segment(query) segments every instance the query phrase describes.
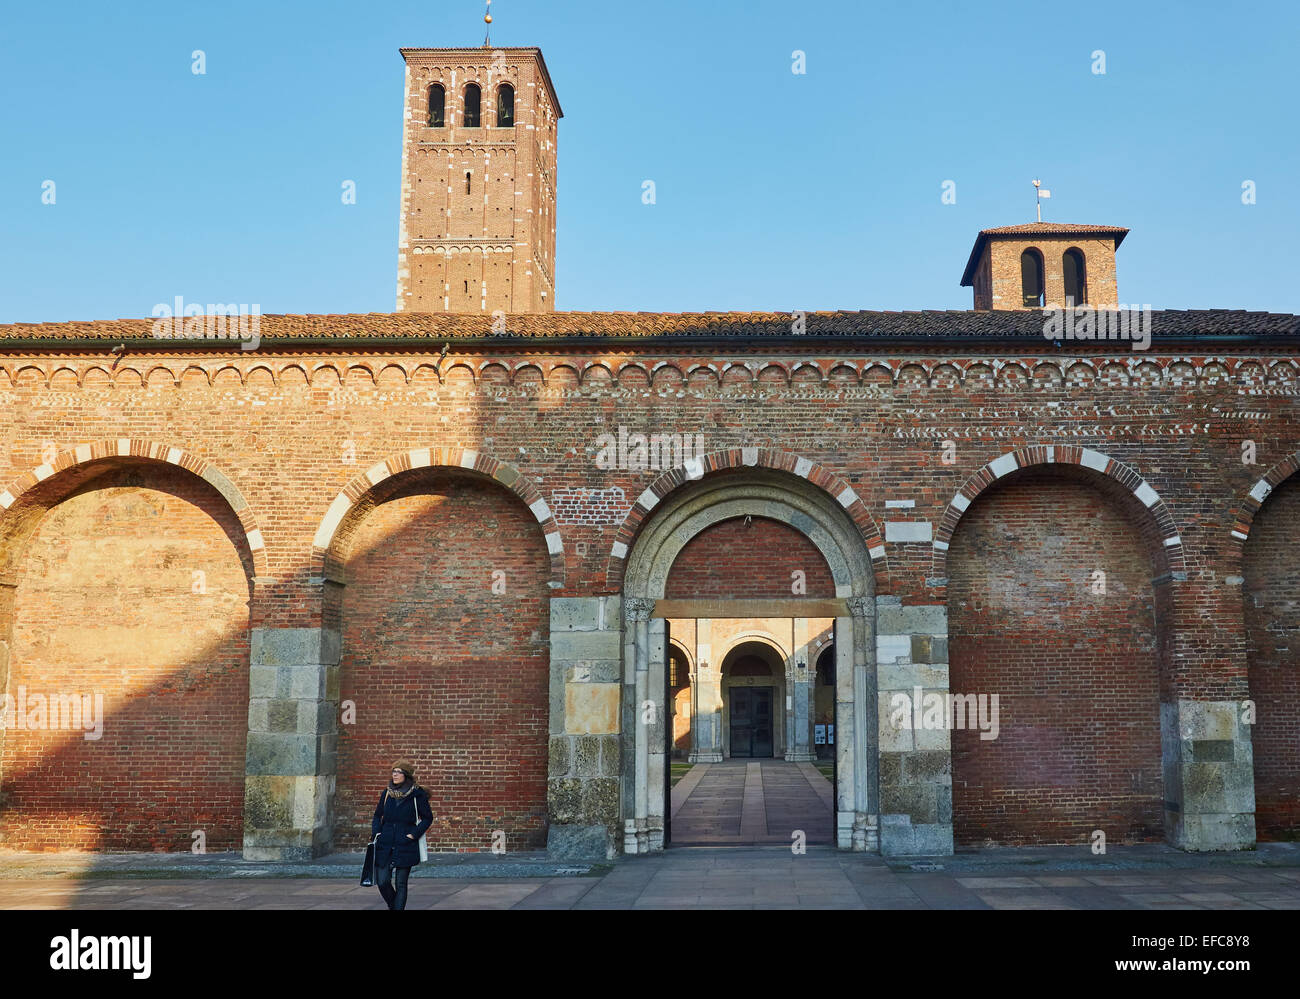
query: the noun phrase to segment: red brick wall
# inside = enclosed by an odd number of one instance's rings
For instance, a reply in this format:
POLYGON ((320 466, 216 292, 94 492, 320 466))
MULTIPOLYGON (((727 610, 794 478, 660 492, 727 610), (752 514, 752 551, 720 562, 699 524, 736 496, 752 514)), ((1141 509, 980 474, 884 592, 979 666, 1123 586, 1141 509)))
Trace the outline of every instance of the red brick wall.
POLYGON ((800 531, 774 520, 754 516, 747 526, 743 517, 720 522, 699 533, 679 553, 670 571, 666 588, 666 599, 700 598, 762 598, 787 599, 793 596, 834 597, 835 589, 828 565, 818 548, 800 531), (803 571, 806 593, 793 593, 794 571, 803 571))
POLYGON ((549 560, 538 524, 519 500, 500 487, 438 473, 412 473, 384 483, 388 489, 352 533, 342 597, 343 646, 341 698, 356 704, 356 724, 341 724, 335 846, 344 850, 366 841, 374 807, 395 758, 408 757, 416 763, 416 779, 429 790, 436 820, 427 837, 433 850, 488 850, 494 830, 505 830, 508 850, 544 848, 545 838, 549 668, 549 560), (493 593, 493 571, 504 572, 504 593, 493 593))
POLYGON ((49 693, 103 695, 103 737, 88 741, 81 732, 9 730, 0 749, 0 846, 13 849, 190 850, 193 830, 203 830, 208 851, 238 850, 242 840, 249 667, 248 616, 250 562, 243 541, 243 529, 225 501, 204 481, 175 467, 110 469, 45 514, 18 566, 8 693, 49 693))
POLYGON ((1300 521, 1300 479, 1291 477, 1269 497, 1254 520, 1245 548, 1244 588, 1250 695, 1257 709, 1257 722, 1252 733, 1255 776, 1257 838, 1261 840, 1294 840, 1300 837, 1300 662, 1300 562, 1296 558, 1294 532, 1300 521))
POLYGON ((991 488, 970 507, 955 533, 949 556, 950 678, 952 692, 1000 694, 1000 734, 996 740, 980 740, 978 730, 952 733, 954 835, 958 844, 1084 843, 1093 830, 1102 829, 1111 843, 1158 840, 1163 837, 1159 686, 1150 555, 1130 523, 1134 515, 1087 484, 1031 469, 991 488), (1106 572, 1106 595, 1091 593, 1092 571, 1106 572))
MULTIPOLYGON (((0 353, 0 487, 9 488, 43 464, 48 446, 64 452, 89 442, 135 435, 209 460, 235 484, 250 504, 244 515, 265 537, 253 610, 254 626, 301 628, 338 625, 331 584, 320 587, 312 542, 335 496, 373 465, 414 448, 465 446, 508 463, 556 510, 556 497, 602 491, 580 520, 557 519, 563 545, 562 597, 618 593, 620 559, 610 557, 623 523, 646 488, 663 472, 597 468, 598 435, 621 426, 642 433, 702 433, 710 453, 752 445, 802 457, 849 483, 878 528, 896 518, 940 524, 952 496, 986 463, 1027 443, 1088 446, 1132 467, 1158 491, 1180 532, 1188 579, 1160 589, 1177 591, 1168 640, 1169 677, 1176 697, 1246 698, 1247 646, 1239 588, 1222 581, 1241 572, 1241 549, 1229 538, 1234 518, 1255 480, 1300 447, 1294 412, 1300 390, 1281 347, 1194 358, 1158 350, 1061 353, 1052 349, 973 343, 908 347, 850 341, 796 352, 751 341, 727 345, 643 343, 629 336, 616 352, 608 341, 577 348, 502 340, 498 348, 456 344, 437 373, 440 340, 413 340, 408 352, 360 346, 280 348, 214 353, 131 346, 120 359, 75 349, 0 353), (771 361, 762 378, 734 366, 718 378, 693 364, 771 361), (487 363, 508 368, 509 382, 485 384, 487 363), (1242 465, 1242 441, 1258 446, 1257 465, 1242 465), (606 382, 587 361, 604 363, 617 380, 606 382), (914 501, 912 509, 886 508, 889 500, 914 501)), ((932 543, 889 543, 875 577, 876 592, 914 605, 947 602, 932 543)), ((6 597, 9 510, 0 513, 0 618, 6 597)), ((735 552, 736 579, 753 576, 753 550, 735 552)), ((798 559, 809 571, 809 596, 819 591, 811 560, 798 559)), ((789 596, 788 570, 769 581, 789 596)))

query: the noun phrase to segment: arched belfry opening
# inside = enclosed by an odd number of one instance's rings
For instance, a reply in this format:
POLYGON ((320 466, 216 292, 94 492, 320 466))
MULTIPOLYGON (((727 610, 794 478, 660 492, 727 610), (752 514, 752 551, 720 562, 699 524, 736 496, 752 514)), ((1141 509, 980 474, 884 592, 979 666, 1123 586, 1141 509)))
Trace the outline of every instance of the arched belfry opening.
POLYGON ((622 717, 636 722, 622 728, 623 766, 620 794, 624 853, 648 853, 671 843, 791 843, 793 837, 858 850, 879 850, 875 683, 875 580, 867 543, 841 501, 802 477, 775 469, 743 468, 697 477, 657 500, 628 550, 621 603, 623 648, 622 717), (744 795, 745 807, 730 829, 725 823, 702 830, 690 816, 690 799, 671 786, 672 761, 692 765, 690 794, 744 795), (838 732, 833 768, 818 769, 816 704, 817 658, 828 647, 837 658, 832 709, 838 732), (642 724, 646 705, 663 706, 642 724), (749 804, 756 797, 767 804, 756 812, 749 804))

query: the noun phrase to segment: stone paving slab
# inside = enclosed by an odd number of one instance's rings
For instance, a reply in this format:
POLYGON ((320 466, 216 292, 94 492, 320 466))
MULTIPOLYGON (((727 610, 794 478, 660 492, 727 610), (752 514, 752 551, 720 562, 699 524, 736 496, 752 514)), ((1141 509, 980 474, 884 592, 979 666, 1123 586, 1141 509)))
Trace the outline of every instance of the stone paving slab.
POLYGON ((679 845, 705 846, 724 845, 791 845, 796 830, 803 832, 805 844, 830 844, 833 840, 833 805, 829 781, 812 765, 779 760, 732 760, 721 763, 697 764, 673 791, 671 807, 671 843, 679 845), (696 781, 688 786, 687 781, 698 774, 696 781))
MULTIPOLYGON (((1075 848, 1033 851, 1031 863, 1016 866, 1014 852, 965 864, 959 855, 915 870, 895 859, 813 846, 800 855, 786 847, 676 848, 657 856, 624 858, 591 877, 455 878, 411 879, 409 909, 647 909, 654 908, 864 909, 1194 910, 1300 910, 1300 865, 1294 850, 1261 848, 1255 856, 1169 855, 1160 850, 1115 851, 1099 860, 1105 870, 1078 870, 1075 848)), ((74 910, 385 909, 377 891, 338 876, 277 878, 171 876, 132 878, 33 873, 0 881, 0 908, 74 910)))
MULTIPOLYGON (((40 876, 165 877, 169 874, 190 878, 334 878, 358 881, 364 852, 344 851, 306 862, 289 863, 245 861, 240 853, 140 853, 106 854, 71 851, 34 853, 0 850, 0 880, 40 876)), ((498 855, 487 852, 435 854, 412 870, 412 878, 544 878, 602 873, 608 865, 581 861, 560 861, 549 857, 545 851, 522 851, 498 855)))

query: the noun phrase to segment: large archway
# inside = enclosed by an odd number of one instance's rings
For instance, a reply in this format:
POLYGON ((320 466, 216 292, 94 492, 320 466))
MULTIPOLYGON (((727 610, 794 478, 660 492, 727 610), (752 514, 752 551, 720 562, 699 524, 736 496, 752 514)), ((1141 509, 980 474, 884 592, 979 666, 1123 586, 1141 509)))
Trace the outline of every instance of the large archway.
POLYGON ((1144 842, 1164 839, 1161 715, 1162 668, 1160 627, 1167 626, 1154 578, 1166 580, 1158 526, 1128 489, 1093 470, 1073 465, 1039 464, 1012 470, 989 485, 965 511, 947 553, 951 692, 957 697, 976 697, 974 713, 952 731, 954 837, 958 845, 1083 844, 1101 830, 1110 842, 1144 842))
POLYGON ((249 616, 255 566, 265 555, 242 496, 223 474, 177 448, 126 440, 83 445, 59 456, 0 494, 0 679, 13 711, 0 746, 4 806, 0 813, 0 841, 10 848, 169 851, 236 849, 242 837, 250 655, 249 616))
POLYGON ((341 622, 340 696, 343 713, 340 729, 334 832, 336 845, 365 841, 378 792, 394 759, 407 756, 416 764, 416 778, 429 792, 435 818, 427 838, 433 851, 545 848, 549 669, 547 630, 552 559, 537 514, 501 483, 475 471, 437 466, 409 468, 389 474, 357 497, 331 537, 326 562, 332 568, 327 613, 341 622))
MULTIPOLYGON (((879 847, 875 686, 875 582, 870 551, 860 526, 844 512, 847 505, 861 502, 851 494, 838 500, 802 477, 770 468, 739 468, 701 476, 651 502, 653 508, 627 552, 623 597, 625 682, 623 686, 623 718, 635 722, 643 705, 660 703, 668 696, 666 639, 667 619, 832 618, 838 635, 836 704, 840 730, 835 838, 841 849, 875 850, 879 847), (797 535, 821 566, 809 566, 805 581, 825 572, 827 593, 813 597, 795 587, 784 567, 769 579, 756 569, 746 575, 764 596, 673 598, 669 578, 685 548, 710 528, 747 524, 763 523, 797 535)), ((665 712, 651 713, 651 724, 625 724, 622 736, 626 766, 621 790, 625 853, 642 853, 663 848, 667 805, 665 712)), ((693 753, 711 724, 721 725, 721 704, 709 704, 714 723, 702 709, 692 716, 693 753)), ((703 592, 709 594, 711 576, 702 562, 703 592)), ((711 657, 697 652, 700 672, 711 657)), ((815 675, 804 663, 805 687, 815 675)), ((801 720, 811 721, 806 703, 801 720)))
POLYGON ((1260 841, 1292 841, 1300 839, 1300 585, 1300 571, 1296 566, 1294 548, 1295 525, 1300 524, 1300 476, 1293 474, 1264 496, 1248 527, 1243 554, 1243 595, 1249 690, 1255 716, 1252 734, 1257 836, 1260 841))

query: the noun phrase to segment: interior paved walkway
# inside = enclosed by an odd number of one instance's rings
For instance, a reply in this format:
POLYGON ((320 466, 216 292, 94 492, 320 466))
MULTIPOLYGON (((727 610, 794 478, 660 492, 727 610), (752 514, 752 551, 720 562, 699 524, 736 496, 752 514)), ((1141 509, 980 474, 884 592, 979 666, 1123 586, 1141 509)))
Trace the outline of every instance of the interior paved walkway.
POLYGON ((712 764, 696 764, 672 790, 671 811, 671 845, 792 845, 796 831, 802 831, 806 845, 833 843, 833 812, 831 783, 810 763, 793 763, 782 760, 741 760, 712 764))

